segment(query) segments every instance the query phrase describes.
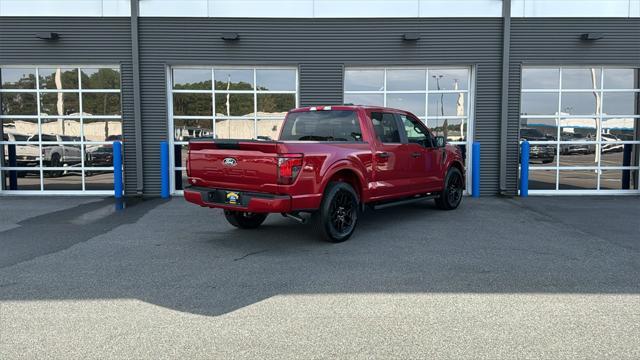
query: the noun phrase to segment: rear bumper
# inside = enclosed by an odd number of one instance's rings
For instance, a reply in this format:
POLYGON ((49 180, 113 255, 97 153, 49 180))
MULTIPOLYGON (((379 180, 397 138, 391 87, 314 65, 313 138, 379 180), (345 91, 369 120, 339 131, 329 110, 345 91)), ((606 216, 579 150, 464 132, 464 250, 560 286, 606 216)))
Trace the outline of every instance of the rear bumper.
POLYGON ((291 196, 249 192, 240 191, 241 195, 239 204, 233 205, 224 203, 226 191, 230 191, 233 189, 216 189, 188 186, 184 190, 184 198, 188 201, 201 206, 206 207, 248 212, 263 213, 283 213, 292 211, 292 200, 291 196))

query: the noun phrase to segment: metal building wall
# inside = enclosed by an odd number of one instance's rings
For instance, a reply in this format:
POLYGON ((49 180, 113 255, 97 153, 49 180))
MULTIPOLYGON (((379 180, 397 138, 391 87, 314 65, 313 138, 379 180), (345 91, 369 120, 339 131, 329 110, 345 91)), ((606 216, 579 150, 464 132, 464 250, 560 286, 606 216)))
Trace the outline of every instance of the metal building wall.
POLYGON ((140 61, 141 67, 143 146, 145 168, 144 183, 146 193, 158 194, 160 188, 159 165, 159 142, 167 138, 167 65, 281 65, 298 66, 300 73, 300 105, 342 103, 342 67, 377 65, 476 65, 475 114, 475 138, 482 143, 481 193, 488 195, 497 193, 499 173, 500 130, 501 18, 357 19, 287 19, 149 18, 140 18, 140 61), (237 32, 241 36, 237 42, 226 42, 220 39, 221 32, 237 32), (402 41, 405 32, 416 32, 422 35, 417 43, 402 41))
POLYGON ((121 64, 121 83, 124 148, 125 184, 127 193, 135 193, 135 171, 127 171, 127 169, 135 169, 135 151, 133 109, 133 98, 130 26, 130 18, 113 18, 24 17, 1 17, 0 22, 0 65, 5 64, 35 65, 44 64, 54 65, 61 64, 85 65, 96 64, 121 64), (45 41, 35 37, 36 32, 56 32, 61 36, 57 41, 45 41))
POLYGON ((516 194, 518 174, 518 154, 521 70, 523 65, 623 65, 640 67, 640 18, 512 18, 509 96, 509 111, 507 165, 507 186, 511 194, 516 194), (584 41, 580 39, 581 34, 591 32, 603 33, 604 38, 596 41, 584 41))

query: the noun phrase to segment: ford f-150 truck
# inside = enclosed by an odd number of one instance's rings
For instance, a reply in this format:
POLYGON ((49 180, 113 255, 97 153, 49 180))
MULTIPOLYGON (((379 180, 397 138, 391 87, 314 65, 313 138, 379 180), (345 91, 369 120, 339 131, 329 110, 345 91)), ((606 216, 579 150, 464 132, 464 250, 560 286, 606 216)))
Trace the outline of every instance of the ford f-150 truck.
POLYGON ((459 148, 446 144, 443 137, 436 136, 414 115, 405 111, 380 107, 343 105, 308 107, 291 110, 285 118, 278 140, 229 140, 195 139, 190 141, 187 160, 188 186, 183 190, 186 200, 204 207, 224 209, 225 217, 232 225, 243 229, 256 228, 261 225, 269 213, 280 213, 301 223, 311 220, 326 240, 338 243, 349 238, 355 229, 359 215, 367 207, 376 209, 433 198, 439 208, 449 210, 457 208, 461 202, 465 183, 463 159, 459 148))

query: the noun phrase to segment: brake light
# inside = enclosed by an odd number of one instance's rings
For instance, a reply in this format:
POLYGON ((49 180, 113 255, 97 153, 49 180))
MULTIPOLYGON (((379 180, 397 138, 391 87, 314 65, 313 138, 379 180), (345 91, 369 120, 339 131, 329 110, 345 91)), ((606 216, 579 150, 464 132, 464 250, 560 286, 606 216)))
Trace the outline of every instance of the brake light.
POLYGON ((289 185, 293 183, 297 177, 302 167, 303 163, 303 158, 302 154, 282 154, 277 158, 278 162, 278 184, 289 185))

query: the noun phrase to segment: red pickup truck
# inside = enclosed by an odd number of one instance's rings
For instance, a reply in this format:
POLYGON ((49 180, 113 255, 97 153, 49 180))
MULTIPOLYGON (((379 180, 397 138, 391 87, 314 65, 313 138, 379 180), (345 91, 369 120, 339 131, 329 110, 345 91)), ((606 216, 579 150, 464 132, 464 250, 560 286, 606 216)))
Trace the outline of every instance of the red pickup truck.
POLYGON ((183 190, 186 200, 204 207, 223 208, 226 219, 236 227, 246 229, 260 226, 269 213, 280 213, 301 223, 311 220, 326 240, 338 243, 349 238, 355 229, 359 214, 367 207, 376 209, 433 198, 439 208, 448 210, 457 208, 461 201, 465 182, 463 159, 459 148, 445 144, 444 137, 434 136, 420 120, 409 112, 389 108, 345 105, 308 107, 291 110, 286 116, 278 140, 225 140, 199 139, 190 141, 187 163, 189 185, 183 190))

